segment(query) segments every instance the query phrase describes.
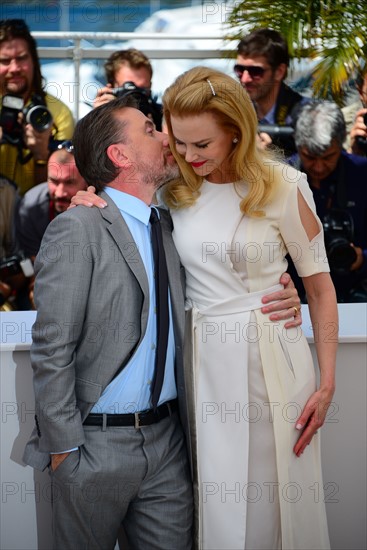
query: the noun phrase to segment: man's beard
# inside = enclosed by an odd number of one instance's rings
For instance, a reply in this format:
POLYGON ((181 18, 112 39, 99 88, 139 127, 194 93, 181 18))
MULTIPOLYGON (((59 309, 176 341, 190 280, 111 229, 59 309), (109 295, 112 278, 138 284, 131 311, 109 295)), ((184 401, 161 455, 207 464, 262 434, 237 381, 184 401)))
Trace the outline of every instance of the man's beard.
POLYGON ((277 94, 274 89, 274 81, 272 80, 255 87, 251 91, 251 87, 249 92, 245 85, 245 88, 250 97, 253 102, 263 101, 271 98, 274 104, 277 98, 277 94))
POLYGON ((53 199, 55 210, 57 213, 61 213, 67 210, 71 202, 71 200, 69 199, 57 199, 53 198, 53 199))
POLYGON ((143 183, 149 185, 153 184, 155 189, 157 190, 164 185, 173 180, 179 178, 179 167, 175 164, 170 165, 166 163, 162 168, 158 169, 149 165, 140 159, 139 162, 139 172, 144 174, 142 179, 143 183))
POLYGON ((178 178, 180 174, 179 169, 177 165, 167 165, 165 170, 164 173, 164 177, 161 176, 157 181, 157 185, 156 189, 158 189, 171 181, 176 179, 178 178))
POLYGON ((11 95, 13 95, 22 96, 28 92, 28 84, 26 80, 24 80, 24 84, 17 86, 19 85, 13 85, 15 84, 5 82, 5 93, 11 95))

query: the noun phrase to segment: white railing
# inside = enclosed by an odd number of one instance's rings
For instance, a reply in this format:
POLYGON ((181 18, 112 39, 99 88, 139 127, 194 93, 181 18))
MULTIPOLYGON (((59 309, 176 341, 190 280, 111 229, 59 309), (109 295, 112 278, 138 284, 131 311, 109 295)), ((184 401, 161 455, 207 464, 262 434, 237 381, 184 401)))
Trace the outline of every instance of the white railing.
POLYGON ((219 59, 224 57, 228 58, 233 56, 235 52, 235 43, 231 44, 225 40, 223 36, 215 35, 211 36, 195 35, 180 35, 157 33, 111 32, 50 32, 44 31, 31 33, 36 40, 52 40, 71 41, 70 46, 48 47, 38 47, 39 59, 73 60, 74 69, 74 85, 75 95, 78 100, 73 103, 75 120, 79 119, 80 87, 80 68, 82 60, 105 59, 118 48, 110 47, 86 47, 82 45, 82 41, 93 42, 97 41, 114 42, 118 43, 127 42, 126 47, 130 47, 129 41, 139 42, 139 48, 151 59, 219 59), (202 41, 209 40, 219 47, 200 49, 191 49, 187 48, 187 42, 191 41, 197 45, 202 41), (164 44, 158 48, 151 48, 152 41, 156 42, 177 40, 177 46, 185 41, 182 47, 165 49, 164 44), (148 43, 148 47, 144 49, 144 42, 148 43))

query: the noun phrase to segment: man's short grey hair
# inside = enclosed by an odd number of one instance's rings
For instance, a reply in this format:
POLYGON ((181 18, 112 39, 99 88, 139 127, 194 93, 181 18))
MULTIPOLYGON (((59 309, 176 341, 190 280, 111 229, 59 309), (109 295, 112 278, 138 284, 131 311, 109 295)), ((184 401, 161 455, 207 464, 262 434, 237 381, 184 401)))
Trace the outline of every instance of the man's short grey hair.
POLYGON ((328 101, 319 101, 306 104, 302 109, 297 119, 295 133, 294 137, 297 149, 304 147, 311 155, 321 155, 328 149, 334 140, 342 148, 346 135, 346 127, 344 118, 341 110, 334 102, 328 101))

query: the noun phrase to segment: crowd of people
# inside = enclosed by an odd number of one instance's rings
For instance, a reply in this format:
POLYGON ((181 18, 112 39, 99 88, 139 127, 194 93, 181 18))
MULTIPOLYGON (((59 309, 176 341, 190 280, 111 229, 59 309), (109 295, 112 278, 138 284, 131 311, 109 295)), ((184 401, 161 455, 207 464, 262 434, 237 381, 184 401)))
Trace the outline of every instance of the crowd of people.
POLYGON ((259 29, 240 40, 233 78, 208 67, 195 67, 177 78, 158 105, 151 91, 152 68, 144 53, 134 50, 114 52, 105 64, 107 85, 98 92, 93 109, 74 126, 68 108, 42 92, 40 67, 34 40, 23 21, 0 21, 0 87, 2 106, 0 205, 2 210, 0 295, 3 307, 38 310, 31 351, 36 403, 36 425, 24 454, 25 463, 42 470, 48 467, 57 496, 53 503, 54 548, 113 548, 123 524, 131 548, 184 549, 329 549, 324 499, 316 501, 308 488, 315 483, 322 487, 319 428, 323 425, 335 388, 336 343, 321 332, 337 324, 337 300, 367 302, 367 176, 365 108, 367 71, 357 77, 362 106, 356 108, 346 152, 346 122, 337 104, 306 99, 285 84, 290 59, 284 38, 275 30, 259 29), (313 326, 318 326, 317 355, 320 375, 318 384, 307 341, 301 331, 300 298, 308 303, 313 326), (302 499, 284 498, 283 490, 296 480, 302 499), (34 127, 28 105, 41 107, 42 128, 34 127), (291 422, 284 414, 284 407, 292 403, 297 410, 291 422), (85 498, 85 489, 92 483, 98 498, 85 498), (251 498, 250 488, 260 488, 260 498, 251 498), (289 265, 299 296, 286 272, 289 265), (14 116, 14 98, 23 99, 14 116))

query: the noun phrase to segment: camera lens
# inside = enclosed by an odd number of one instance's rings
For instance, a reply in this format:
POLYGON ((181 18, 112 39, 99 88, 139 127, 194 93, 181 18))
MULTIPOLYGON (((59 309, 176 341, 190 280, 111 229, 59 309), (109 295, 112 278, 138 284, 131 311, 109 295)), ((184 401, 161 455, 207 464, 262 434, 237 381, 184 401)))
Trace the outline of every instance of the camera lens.
POLYGON ((26 115, 26 122, 31 124, 34 129, 39 132, 42 132, 48 129, 52 124, 52 116, 49 110, 45 106, 37 105, 30 108, 26 115))
POLYGON ((354 249, 350 244, 343 239, 334 239, 330 244, 327 252, 330 268, 336 270, 349 271, 352 264, 356 261, 357 257, 356 251, 354 249))
POLYGON ((323 222, 324 234, 326 250, 331 271, 345 272, 349 272, 352 264, 356 261, 357 257, 356 251, 351 244, 353 242, 354 228, 353 219, 351 215, 347 210, 339 209, 330 209, 324 217, 323 222))

